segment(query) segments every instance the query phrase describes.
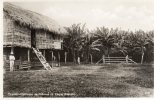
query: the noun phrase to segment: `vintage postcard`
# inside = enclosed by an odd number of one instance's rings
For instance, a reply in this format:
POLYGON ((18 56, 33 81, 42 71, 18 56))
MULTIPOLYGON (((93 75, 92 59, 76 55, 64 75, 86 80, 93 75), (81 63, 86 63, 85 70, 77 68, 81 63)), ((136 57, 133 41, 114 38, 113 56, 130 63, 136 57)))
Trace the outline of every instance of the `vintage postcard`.
POLYGON ((35 1, 27 0, 4 0, 2 3, 3 7, 2 11, 3 15, 2 19, 3 24, 1 36, 3 37, 2 50, 2 64, 3 86, 3 98, 25 98, 29 97, 34 98, 60 98, 79 98, 83 97, 108 98, 141 97, 148 97, 146 98, 154 97, 154 0, 49 0, 51 1, 43 0, 33 0, 35 1))

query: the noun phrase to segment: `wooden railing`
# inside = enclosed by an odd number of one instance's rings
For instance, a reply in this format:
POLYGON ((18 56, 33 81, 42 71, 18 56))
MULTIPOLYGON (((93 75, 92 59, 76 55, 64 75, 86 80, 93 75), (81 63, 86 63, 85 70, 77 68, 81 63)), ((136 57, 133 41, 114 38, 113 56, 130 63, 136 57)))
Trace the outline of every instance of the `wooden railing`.
POLYGON ((99 60, 96 64, 100 63, 102 61, 104 63, 137 63, 134 61, 130 58, 128 56, 124 57, 107 57, 103 56, 102 59, 99 60))
MULTIPOLYGON (((4 63, 4 67, 5 71, 10 71, 10 61, 9 60, 5 60, 4 63)), ((14 63, 14 70, 18 70, 21 64, 21 61, 19 60, 15 60, 14 63)))
POLYGON ((28 71, 31 67, 31 62, 27 61, 24 61, 20 64, 19 69, 28 69, 28 71))

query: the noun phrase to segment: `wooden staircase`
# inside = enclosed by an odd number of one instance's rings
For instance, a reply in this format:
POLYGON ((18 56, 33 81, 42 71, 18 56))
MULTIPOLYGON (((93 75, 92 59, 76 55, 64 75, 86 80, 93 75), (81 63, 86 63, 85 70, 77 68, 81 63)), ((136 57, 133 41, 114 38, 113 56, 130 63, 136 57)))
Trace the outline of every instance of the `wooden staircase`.
POLYGON ((36 48, 32 48, 35 53, 42 64, 46 70, 51 70, 51 66, 49 64, 46 60, 45 58, 40 51, 36 48))

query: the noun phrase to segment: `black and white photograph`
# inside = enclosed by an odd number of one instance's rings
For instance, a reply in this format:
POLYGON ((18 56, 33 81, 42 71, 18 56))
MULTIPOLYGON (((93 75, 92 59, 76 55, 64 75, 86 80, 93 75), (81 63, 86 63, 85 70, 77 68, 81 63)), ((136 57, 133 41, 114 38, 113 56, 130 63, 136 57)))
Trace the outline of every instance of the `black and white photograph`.
POLYGON ((3 98, 79 98, 133 98, 150 98, 154 97, 154 0, 49 0, 3 0, 1 12, 2 14, 2 30, 1 37, 3 38, 1 43, 2 51, 2 81, 3 98))

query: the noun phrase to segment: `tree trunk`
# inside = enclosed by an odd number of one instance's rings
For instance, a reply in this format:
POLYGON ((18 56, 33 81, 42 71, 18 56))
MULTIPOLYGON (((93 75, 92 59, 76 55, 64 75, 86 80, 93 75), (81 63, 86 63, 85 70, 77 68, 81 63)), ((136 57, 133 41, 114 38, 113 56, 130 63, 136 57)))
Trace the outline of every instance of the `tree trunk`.
POLYGON ((145 53, 142 53, 141 62, 141 64, 143 64, 144 54, 145 53))
POLYGON ((93 64, 93 59, 92 54, 90 54, 91 60, 91 64, 93 64))
POLYGON ((53 55, 54 57, 53 52, 52 50, 52 59, 51 57, 52 61, 51 64, 52 62, 52 68, 53 66, 53 62, 54 58, 53 55))
POLYGON ((72 49, 73 61, 75 65, 76 63, 76 59, 75 50, 72 49))
POLYGON ((109 59, 110 55, 109 57, 110 52, 109 51, 110 51, 108 47, 108 53, 107 56, 108 54, 109 63, 110 65, 110 57, 109 59))
POLYGON ((60 68, 60 53, 58 51, 58 65, 60 68))
POLYGON ((76 62, 76 55, 74 51, 74 62, 76 65, 77 60, 76 62))
POLYGON ((77 62, 80 66, 80 60, 79 51, 77 51, 77 62))
POLYGON ((110 51, 108 47, 107 51, 108 50, 107 54, 109 58, 110 51))
POLYGON ((87 53, 86 57, 87 55, 86 59, 86 63, 89 63, 89 54, 90 56, 89 52, 89 48, 88 48, 87 53))
POLYGON ((128 54, 126 57, 126 62, 128 65, 128 54))
POLYGON ((78 55, 78 63, 80 66, 80 57, 78 55))
POLYGON ((105 64, 105 56, 103 54, 102 58, 103 60, 103 64, 105 64))
POLYGON ((65 52, 65 65, 67 62, 67 52, 65 52))

